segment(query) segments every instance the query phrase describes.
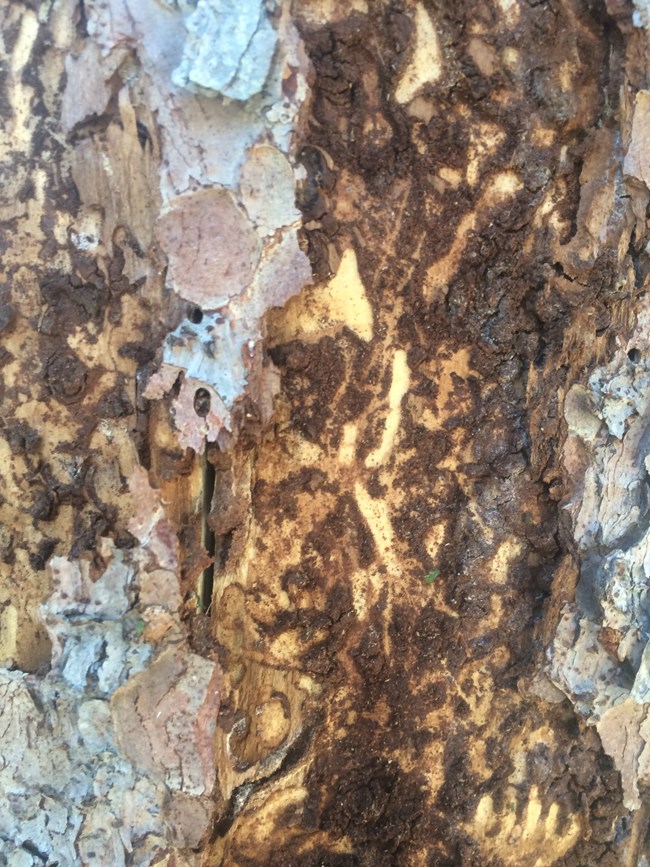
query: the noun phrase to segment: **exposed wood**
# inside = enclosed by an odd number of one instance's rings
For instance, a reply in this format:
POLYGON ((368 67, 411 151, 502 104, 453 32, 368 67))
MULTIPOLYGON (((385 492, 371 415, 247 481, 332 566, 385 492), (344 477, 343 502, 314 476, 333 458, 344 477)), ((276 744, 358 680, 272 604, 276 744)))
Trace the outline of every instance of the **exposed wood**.
MULTIPOLYGON (((269 670, 289 710, 284 743, 235 775, 220 774, 220 788, 235 817, 219 826, 212 861, 229 864, 636 864, 643 847, 644 819, 640 813, 629 838, 623 832, 630 783, 615 746, 604 749, 579 701, 575 711, 558 687, 558 650, 549 673, 545 657, 581 574, 569 509, 578 477, 566 438, 571 401, 593 368, 638 346, 639 374, 645 375, 645 328, 633 322, 641 314, 647 272, 645 187, 641 182, 647 144, 634 136, 630 144, 635 95, 647 68, 645 32, 632 26, 632 6, 609 11, 588 3, 296 5, 315 75, 303 160, 309 174, 302 200, 312 264, 322 281, 269 318, 271 356, 283 375, 274 432, 262 440, 252 475, 250 514, 234 531, 228 561, 216 583, 215 634, 226 654, 219 754, 228 754, 235 768, 262 748, 258 720, 269 670), (278 774, 272 757, 287 754, 278 774), (304 696, 288 698, 301 681, 304 696)), ((629 457, 635 480, 645 469, 637 448, 629 457)), ((625 509, 622 491, 607 496, 608 509, 625 509)))

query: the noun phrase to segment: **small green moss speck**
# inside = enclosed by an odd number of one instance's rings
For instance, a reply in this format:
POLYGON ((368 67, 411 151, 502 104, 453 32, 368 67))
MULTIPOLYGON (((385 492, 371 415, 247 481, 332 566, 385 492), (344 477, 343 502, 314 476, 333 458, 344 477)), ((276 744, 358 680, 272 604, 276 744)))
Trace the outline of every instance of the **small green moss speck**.
POLYGON ((525 512, 523 516, 524 523, 529 526, 532 522, 532 517, 530 513, 529 512, 525 512))
POLYGON ((433 569, 429 574, 424 577, 424 583, 428 585, 433 584, 440 574, 440 569, 433 569))
POLYGON ((138 636, 142 636, 145 626, 145 621, 143 620, 138 620, 136 626, 136 632, 138 636))

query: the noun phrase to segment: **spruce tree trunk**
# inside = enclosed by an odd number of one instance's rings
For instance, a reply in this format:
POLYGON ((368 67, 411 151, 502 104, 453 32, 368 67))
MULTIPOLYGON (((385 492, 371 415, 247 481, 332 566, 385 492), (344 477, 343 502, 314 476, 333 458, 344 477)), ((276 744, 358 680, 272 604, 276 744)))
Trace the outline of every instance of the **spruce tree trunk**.
POLYGON ((646 5, 618 0, 367 2, 221 3, 216 0, 56 0, 40 3, 0 1, 1 105, 0 463, 0 864, 301 865, 537 865, 642 865, 646 862, 650 665, 648 600, 650 315, 647 302, 650 103, 646 5))

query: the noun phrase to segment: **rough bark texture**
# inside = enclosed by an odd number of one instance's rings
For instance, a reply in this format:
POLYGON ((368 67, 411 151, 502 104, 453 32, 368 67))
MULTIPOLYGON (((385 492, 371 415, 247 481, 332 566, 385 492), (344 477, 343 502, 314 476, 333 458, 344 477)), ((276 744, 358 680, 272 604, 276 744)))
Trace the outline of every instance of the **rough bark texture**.
POLYGON ((297 112, 305 94, 306 62, 286 9, 250 4, 126 2, 7 2, 0 2, 2 123, 0 153, 2 177, 1 452, 4 485, 0 502, 0 696, 0 864, 149 864, 166 857, 191 865, 212 821, 216 775, 215 734, 223 677, 214 651, 193 653, 191 621, 209 590, 210 534, 204 511, 210 474, 202 454, 206 440, 226 448, 250 415, 268 423, 278 378, 262 355, 262 317, 266 307, 282 303, 311 280, 308 260, 298 244, 291 143, 297 112))
POLYGON ((650 175, 647 8, 618 0, 372 2, 315 0, 288 5, 139 0, 0 2, 2 218, 0 596, 0 864, 43 864, 404 865, 645 865, 650 620, 647 615, 648 407, 647 221, 650 175))

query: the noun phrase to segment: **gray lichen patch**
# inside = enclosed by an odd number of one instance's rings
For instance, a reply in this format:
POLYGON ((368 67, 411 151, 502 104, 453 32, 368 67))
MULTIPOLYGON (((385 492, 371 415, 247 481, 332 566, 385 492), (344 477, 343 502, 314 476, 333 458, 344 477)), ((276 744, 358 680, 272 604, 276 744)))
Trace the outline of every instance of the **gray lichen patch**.
POLYGON ((626 805, 631 809, 639 808, 641 788, 650 785, 650 755, 646 748, 650 727, 647 710, 650 699, 650 622, 649 607, 650 551, 649 487, 647 462, 650 449, 650 348, 648 341, 649 310, 643 309, 627 350, 620 349, 608 364, 595 368, 585 387, 574 387, 564 402, 569 434, 564 449, 566 469, 572 477, 573 495, 564 507, 571 514, 581 562, 581 573, 573 602, 565 604, 550 652, 549 670, 553 682, 569 696, 580 713, 596 726, 606 751, 613 757, 622 776, 626 805))
POLYGON ((634 0, 634 9, 633 22, 635 26, 639 27, 650 28, 650 3, 646 0, 634 0))
MULTIPOLYGON (((621 775, 625 807, 638 810, 644 790, 650 785, 650 768, 648 703, 650 699, 650 593, 650 487, 648 478, 650 446, 650 309, 643 294, 618 308, 620 334, 624 324, 636 315, 636 325, 626 327, 626 342, 619 336, 616 345, 584 381, 574 384, 563 398, 567 433, 562 452, 563 469, 570 491, 562 504, 572 526, 579 572, 576 588, 564 596, 553 640, 548 650, 548 671, 552 679, 599 734, 605 751, 612 757, 621 775)), ((590 228, 581 241, 577 235, 566 247, 571 265, 587 260, 590 247, 600 225, 600 234, 621 266, 619 285, 631 294, 636 281, 631 261, 636 255, 636 265, 647 255, 648 151, 649 93, 641 89, 627 106, 628 120, 609 168, 602 161, 601 184, 593 171, 582 170, 581 202, 591 199, 590 216, 577 221, 590 228), (603 185, 605 175, 613 180, 603 185)), ((593 150, 596 155, 603 145, 599 137, 593 150)))
POLYGON ((133 500, 131 529, 142 544, 130 552, 119 551, 109 539, 103 540, 98 554, 104 564, 99 573, 90 557, 80 559, 54 558, 51 564, 53 591, 41 611, 53 648, 51 672, 43 678, 14 671, 0 671, 0 728, 3 732, 0 768, 0 853, 18 851, 25 841, 61 864, 92 863, 149 865, 165 846, 197 847, 210 819, 209 798, 215 782, 216 766, 212 745, 219 703, 221 676, 218 665, 188 651, 178 611, 177 544, 157 493, 149 486, 144 472, 136 472, 130 481, 133 500), (44 791, 47 795, 47 810, 42 809, 44 791))
POLYGON ((245 391, 250 367, 259 333, 252 335, 250 326, 244 320, 225 318, 217 313, 203 313, 200 324, 185 320, 166 339, 163 351, 163 369, 152 377, 147 388, 147 395, 162 396, 166 388, 166 383, 172 383, 179 376, 183 376, 180 393, 175 402, 177 421, 181 443, 198 451, 202 451, 204 435, 213 442, 222 427, 230 431, 230 416, 235 402, 245 391), (210 393, 210 404, 201 420, 193 408, 194 394, 199 387, 206 387, 210 393), (191 418, 191 424, 184 426, 184 418, 191 418))
POLYGON ((173 82, 179 86, 215 91, 231 99, 246 100, 261 92, 268 77, 277 40, 277 34, 269 19, 266 6, 262 0, 247 0, 234 4, 226 0, 199 0, 185 19, 187 34, 181 62, 173 74, 173 82))

